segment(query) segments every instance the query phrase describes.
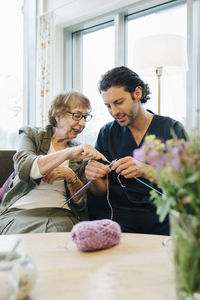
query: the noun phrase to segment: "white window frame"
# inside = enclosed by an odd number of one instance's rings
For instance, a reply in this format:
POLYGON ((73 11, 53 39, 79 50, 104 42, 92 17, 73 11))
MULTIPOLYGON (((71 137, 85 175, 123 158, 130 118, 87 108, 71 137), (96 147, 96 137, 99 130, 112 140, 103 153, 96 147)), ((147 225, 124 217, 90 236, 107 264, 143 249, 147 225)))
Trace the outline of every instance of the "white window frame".
POLYGON ((187 40, 188 62, 189 70, 187 74, 187 97, 186 130, 189 132, 196 124, 197 120, 200 120, 200 88, 199 84, 200 74, 200 36, 198 26, 200 19, 200 0, 186 0, 188 1, 181 0, 167 1, 154 0, 136 3, 131 7, 118 10, 120 11, 113 12, 103 18, 96 19, 95 21, 89 21, 71 27, 65 28, 64 32, 65 50, 64 49, 65 56, 64 87, 67 89, 75 88, 82 91, 82 41, 78 39, 78 34, 76 37, 76 41, 75 45, 72 38, 73 36, 73 32, 98 25, 104 22, 114 20, 115 32, 115 66, 126 65, 127 52, 126 45, 126 41, 127 19, 129 19, 131 14, 135 14, 136 17, 140 17, 153 12, 153 11, 166 9, 184 3, 187 5, 187 40))
POLYGON ((35 0, 34 1, 24 0, 23 2, 24 24, 24 76, 23 74, 24 79, 23 98, 24 112, 23 121, 24 125, 35 126, 36 122, 36 57, 37 23, 37 18, 36 20, 37 12, 37 1, 35 0))
POLYGON ((187 73, 187 100, 186 129, 190 132, 196 125, 198 123, 200 129, 200 83, 199 85, 200 79, 200 31, 199 27, 200 19, 200 0, 187 0, 187 33, 188 31, 187 38, 187 46, 188 62, 189 70, 187 73))

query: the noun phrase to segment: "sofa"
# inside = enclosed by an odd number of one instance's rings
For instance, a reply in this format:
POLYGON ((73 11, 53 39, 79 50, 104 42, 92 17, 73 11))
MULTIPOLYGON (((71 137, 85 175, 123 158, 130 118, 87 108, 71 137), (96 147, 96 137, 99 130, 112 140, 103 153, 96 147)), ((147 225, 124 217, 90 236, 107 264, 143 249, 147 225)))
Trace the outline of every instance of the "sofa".
POLYGON ((14 169, 13 157, 16 152, 15 150, 0 150, 0 188, 6 180, 13 171, 14 169))

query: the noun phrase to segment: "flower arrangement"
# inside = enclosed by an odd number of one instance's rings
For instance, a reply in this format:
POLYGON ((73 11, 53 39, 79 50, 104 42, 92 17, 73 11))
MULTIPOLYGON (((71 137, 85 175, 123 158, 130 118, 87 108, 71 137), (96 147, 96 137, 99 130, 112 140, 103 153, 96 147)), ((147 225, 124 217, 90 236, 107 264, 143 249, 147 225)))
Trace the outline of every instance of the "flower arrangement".
POLYGON ((156 191, 153 188, 150 193, 151 197, 155 204, 160 221, 163 221, 167 214, 170 213, 170 223, 172 239, 176 282, 177 300, 193 300, 200 299, 200 134, 196 130, 194 133, 188 140, 181 140, 176 137, 164 143, 153 135, 150 135, 146 137, 142 148, 135 150, 133 155, 137 160, 145 162, 153 167, 148 175, 161 188, 162 193, 156 191))
POLYGON ((142 161, 150 165, 154 168, 151 177, 157 182, 158 186, 162 189, 163 193, 159 194, 154 190, 150 191, 151 197, 154 202, 161 222, 163 221, 167 214, 173 209, 181 213, 195 215, 200 217, 200 135, 194 134, 187 140, 181 140, 176 137, 164 143, 154 135, 150 135, 146 137, 143 145, 140 149, 136 149, 133 155, 137 160, 142 161))

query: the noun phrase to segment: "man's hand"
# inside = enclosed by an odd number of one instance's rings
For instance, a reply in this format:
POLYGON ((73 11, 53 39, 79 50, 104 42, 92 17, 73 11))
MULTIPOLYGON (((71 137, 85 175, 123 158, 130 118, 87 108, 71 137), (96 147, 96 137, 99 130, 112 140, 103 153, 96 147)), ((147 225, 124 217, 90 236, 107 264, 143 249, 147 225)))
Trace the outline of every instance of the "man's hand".
POLYGON ((96 180, 101 178, 105 176, 106 175, 111 172, 111 168, 107 165, 105 165, 99 162, 95 161, 91 160, 86 167, 85 172, 86 177, 88 181, 92 180, 96 180))
POLYGON ((113 163, 112 167, 110 168, 113 170, 118 174, 120 174, 124 176, 126 178, 141 177, 145 174, 143 174, 144 164, 138 161, 132 157, 131 156, 127 156, 127 157, 122 158, 113 163))
POLYGON ((110 168, 113 170, 117 173, 122 175, 127 179, 135 177, 143 177, 157 184, 158 178, 157 179, 157 174, 154 168, 148 164, 142 163, 134 158, 132 157, 125 157, 121 159, 120 159, 113 163, 112 167, 110 168))

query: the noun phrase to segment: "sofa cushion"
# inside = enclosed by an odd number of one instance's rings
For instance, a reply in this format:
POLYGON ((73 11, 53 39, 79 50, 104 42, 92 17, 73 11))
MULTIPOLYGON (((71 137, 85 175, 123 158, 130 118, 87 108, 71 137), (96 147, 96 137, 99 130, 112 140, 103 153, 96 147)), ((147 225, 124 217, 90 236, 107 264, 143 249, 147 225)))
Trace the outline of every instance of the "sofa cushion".
POLYGON ((1 187, 13 171, 14 170, 14 166, 13 157, 16 152, 17 151, 11 150, 1 150, 0 153, 0 187, 1 187))

